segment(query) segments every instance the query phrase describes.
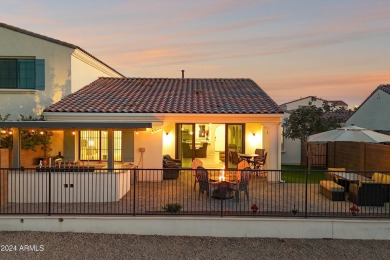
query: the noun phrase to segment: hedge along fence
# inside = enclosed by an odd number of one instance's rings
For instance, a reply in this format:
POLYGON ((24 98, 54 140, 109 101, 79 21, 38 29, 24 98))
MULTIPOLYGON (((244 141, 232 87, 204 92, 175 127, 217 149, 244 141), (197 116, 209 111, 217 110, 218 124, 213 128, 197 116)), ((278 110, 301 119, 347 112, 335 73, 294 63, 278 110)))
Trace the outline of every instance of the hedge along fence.
POLYGON ((348 170, 364 171, 368 171, 383 170, 390 171, 390 145, 376 144, 367 143, 347 142, 333 142, 328 144, 328 167, 344 167, 348 170))

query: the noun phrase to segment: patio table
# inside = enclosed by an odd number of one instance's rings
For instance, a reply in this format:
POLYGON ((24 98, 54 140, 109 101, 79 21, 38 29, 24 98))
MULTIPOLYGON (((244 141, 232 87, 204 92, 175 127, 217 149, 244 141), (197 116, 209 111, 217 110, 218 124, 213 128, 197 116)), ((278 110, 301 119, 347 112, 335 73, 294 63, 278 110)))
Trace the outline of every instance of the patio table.
POLYGON ((345 192, 349 192, 349 187, 350 183, 356 183, 360 181, 362 181, 369 180, 369 179, 361 175, 356 173, 346 172, 335 172, 333 173, 337 181, 340 185, 344 186, 345 190, 345 192))
POLYGON ((238 156, 245 160, 250 164, 253 164, 253 160, 250 159, 254 158, 253 159, 257 157, 261 157, 257 154, 248 154, 238 153, 238 156))

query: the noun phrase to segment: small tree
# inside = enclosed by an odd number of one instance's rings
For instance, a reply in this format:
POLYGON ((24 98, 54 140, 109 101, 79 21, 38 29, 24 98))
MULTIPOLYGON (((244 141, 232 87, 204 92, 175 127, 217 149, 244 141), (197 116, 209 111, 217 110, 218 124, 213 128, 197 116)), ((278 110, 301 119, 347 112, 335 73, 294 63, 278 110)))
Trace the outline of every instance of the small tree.
MULTIPOLYGON (((50 131, 44 130, 40 131, 34 130, 21 130, 21 148, 25 150, 31 150, 36 151, 36 146, 41 145, 44 152, 44 156, 46 157, 48 151, 50 151, 51 138, 53 133, 50 131)), ((12 135, 9 134, 8 129, 1 129, 0 136, 0 148, 4 148, 13 149, 13 140, 12 135)), ((42 115, 37 117, 28 116, 20 115, 21 121, 43 121, 45 120, 42 115)), ((7 121, 10 115, 8 114, 4 116, 0 115, 0 121, 7 121)))
POLYGON ((284 129, 283 135, 287 138, 294 140, 299 139, 302 143, 307 150, 307 140, 309 136, 315 134, 331 130, 340 127, 340 123, 343 121, 339 117, 333 116, 331 112, 336 112, 345 109, 337 109, 333 106, 330 106, 328 102, 324 102, 322 107, 317 107, 313 105, 304 106, 297 109, 292 112, 289 118, 285 119, 284 123, 282 125, 284 129))

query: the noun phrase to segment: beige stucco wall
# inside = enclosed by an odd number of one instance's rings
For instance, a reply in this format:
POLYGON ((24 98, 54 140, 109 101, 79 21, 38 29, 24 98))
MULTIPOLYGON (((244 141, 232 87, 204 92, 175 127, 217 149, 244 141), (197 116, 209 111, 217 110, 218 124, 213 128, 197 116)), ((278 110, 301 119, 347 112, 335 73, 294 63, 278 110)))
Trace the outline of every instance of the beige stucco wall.
POLYGON ((354 124, 358 126, 373 130, 377 130, 390 131, 390 121, 389 117, 390 113, 390 95, 378 89, 374 94, 370 96, 366 102, 347 120, 346 125, 354 124))
MULTIPOLYGON (((148 129, 147 131, 139 131, 138 134, 134 136, 134 163, 141 169, 161 169, 162 167, 163 143, 162 139, 163 131, 152 134, 152 130, 148 129), (145 152, 140 152, 140 148, 144 148, 145 152)), ((162 175, 161 171, 145 170, 141 170, 138 176, 138 180, 143 181, 162 181, 162 175)))
POLYGON ((96 80, 100 77, 120 77, 122 76, 108 68, 90 57, 80 50, 76 49, 72 54, 71 59, 71 91, 72 93, 78 90, 96 80))
POLYGON ((176 152, 175 145, 175 140, 176 134, 175 123, 170 122, 163 125, 163 132, 162 136, 163 140, 163 155, 168 154, 172 156, 170 157, 175 157, 175 150, 176 152))
MULTIPOLYGON (((284 165, 300 165, 301 163, 301 141, 297 139, 293 140, 288 138, 284 138, 284 149, 282 149, 281 159, 281 163, 284 165)), ((289 113, 285 113, 284 116, 284 120, 288 118, 290 115, 289 113)))
POLYGON ((65 95, 69 94, 71 90, 70 76, 71 72, 70 56, 73 51, 73 49, 56 44, 27 35, 3 28, 0 28, 0 57, 32 57, 38 59, 45 59, 45 91, 31 90, 0 90, 0 114, 10 113, 13 119, 17 119, 19 114, 28 115, 36 115, 41 114, 44 108, 49 105, 60 100, 65 95))
POLYGON ((0 57, 28 58, 45 59, 45 90, 24 90, 0 89, 0 115, 11 114, 11 119, 18 119, 20 114, 33 116, 40 115, 45 107, 56 102, 64 97, 97 79, 98 77, 105 76, 118 77, 120 75, 81 51, 18 32, 0 27, 0 57))

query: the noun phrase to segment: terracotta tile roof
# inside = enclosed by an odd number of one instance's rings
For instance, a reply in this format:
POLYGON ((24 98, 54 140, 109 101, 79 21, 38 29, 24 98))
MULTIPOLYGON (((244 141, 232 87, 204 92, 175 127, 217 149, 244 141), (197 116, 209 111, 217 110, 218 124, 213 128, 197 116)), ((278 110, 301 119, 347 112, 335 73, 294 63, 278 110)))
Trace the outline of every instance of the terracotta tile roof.
POLYGON ((183 79, 179 78, 100 78, 76 92, 66 97, 60 101, 46 108, 43 112, 76 112, 99 113, 184 113, 219 114, 274 114, 283 112, 271 98, 251 79, 195 79, 187 78, 183 79))
POLYGON ((78 49, 97 61, 114 71, 123 77, 125 76, 120 73, 102 61, 97 58, 78 46, 77 46, 73 44, 62 41, 49 37, 36 33, 23 29, 0 22, 0 27, 1 27, 24 34, 37 38, 54 43, 60 45, 73 49, 78 49))

